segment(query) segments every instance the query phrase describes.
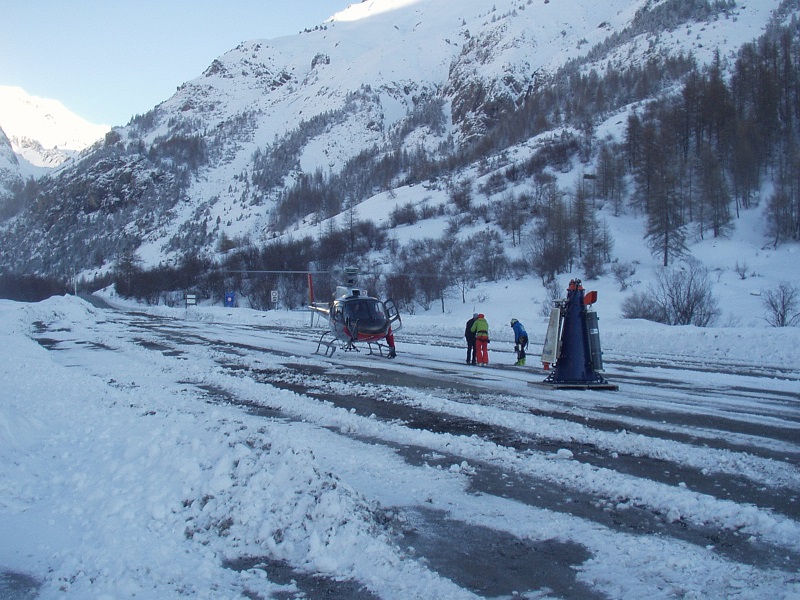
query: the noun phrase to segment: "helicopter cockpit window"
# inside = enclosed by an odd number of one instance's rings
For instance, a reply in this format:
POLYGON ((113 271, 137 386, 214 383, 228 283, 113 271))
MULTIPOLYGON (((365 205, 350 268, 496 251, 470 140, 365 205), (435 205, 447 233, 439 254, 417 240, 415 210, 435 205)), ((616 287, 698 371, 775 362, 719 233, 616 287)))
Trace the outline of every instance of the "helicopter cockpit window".
POLYGON ((384 307, 380 301, 373 299, 362 299, 358 300, 351 300, 346 303, 345 308, 345 315, 348 319, 356 321, 381 322, 386 319, 384 307))

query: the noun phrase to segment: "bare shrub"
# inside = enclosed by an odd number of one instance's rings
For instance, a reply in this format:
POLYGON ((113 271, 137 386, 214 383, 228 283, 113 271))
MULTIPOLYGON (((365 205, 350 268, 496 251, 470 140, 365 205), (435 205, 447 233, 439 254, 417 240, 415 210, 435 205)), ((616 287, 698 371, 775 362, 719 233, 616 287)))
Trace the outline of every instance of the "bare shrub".
POLYGON ((631 284, 631 280, 636 272, 636 266, 634 263, 622 262, 617 261, 612 264, 611 268, 613 276, 620 286, 620 290, 623 291, 627 289, 631 284))
POLYGON ((748 273, 748 268, 746 260, 742 265, 737 261, 734 268, 735 272, 737 273, 741 280, 746 280, 748 273))
POLYGON ((472 181, 467 179, 458 182, 453 185, 448 190, 450 200, 456 207, 459 212, 468 212, 471 210, 473 198, 472 191, 472 181))
POLYGON ((649 287, 647 292, 637 292, 625 300, 622 306, 623 318, 642 318, 671 325, 692 325, 704 327, 713 325, 720 315, 717 301, 712 292, 707 270, 696 262, 686 262, 681 267, 672 269, 664 268, 657 272, 655 280, 649 287))
POLYGON ((623 318, 630 319, 644 319, 662 323, 666 323, 666 318, 660 306, 653 300, 652 293, 640 292, 634 292, 624 300, 621 306, 622 314, 623 318))

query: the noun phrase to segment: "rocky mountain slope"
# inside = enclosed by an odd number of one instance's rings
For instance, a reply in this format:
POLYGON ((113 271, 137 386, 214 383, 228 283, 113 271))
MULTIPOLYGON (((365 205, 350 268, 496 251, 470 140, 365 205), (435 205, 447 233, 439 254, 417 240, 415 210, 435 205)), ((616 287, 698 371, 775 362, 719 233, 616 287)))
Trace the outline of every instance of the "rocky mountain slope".
POLYGON ((7 201, 12 195, 15 184, 19 184, 21 179, 19 172, 19 163, 10 141, 0 126, 0 205, 5 200, 7 201))
MULTIPOLYGON (((5 269, 49 275, 68 272, 100 273, 126 252, 135 252, 147 267, 190 256, 216 256, 222 240, 245 240, 258 244, 296 232, 316 233, 326 219, 380 197, 379 212, 388 215, 402 202, 424 205, 431 188, 449 189, 467 174, 491 177, 492 170, 527 161, 555 141, 570 139, 586 148, 580 157, 573 149, 555 162, 555 172, 593 170, 592 141, 600 135, 618 135, 629 108, 676 86, 683 72, 672 74, 666 66, 691 60, 702 66, 718 59, 729 65, 740 46, 762 34, 780 7, 788 20, 794 3, 678 0, 498 0, 490 6, 478 0, 371 0, 353 5, 324 23, 293 37, 245 42, 214 61, 200 77, 182 84, 173 97, 106 135, 103 141, 70 165, 15 196, 20 212, 0 226, 5 269), (571 81, 620 74, 636 77, 655 72, 649 88, 632 84, 612 98, 593 99, 595 109, 585 109, 569 88, 571 81), (407 193, 407 186, 426 183, 419 193, 407 193)), ((504 187, 482 187, 484 202, 503 195, 504 187)))

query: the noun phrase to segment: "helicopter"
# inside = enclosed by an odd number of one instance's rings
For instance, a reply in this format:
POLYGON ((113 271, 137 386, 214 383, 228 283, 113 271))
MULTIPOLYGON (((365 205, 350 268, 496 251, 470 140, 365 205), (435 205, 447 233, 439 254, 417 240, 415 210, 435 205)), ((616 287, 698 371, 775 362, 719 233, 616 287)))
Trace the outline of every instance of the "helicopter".
POLYGON ((354 268, 347 268, 343 270, 346 276, 345 285, 337 285, 336 290, 330 302, 315 302, 314 297, 313 274, 342 274, 340 270, 329 271, 265 270, 240 270, 227 272, 252 275, 268 275, 306 274, 308 278, 309 302, 308 307, 312 312, 312 327, 314 314, 322 315, 328 320, 329 328, 320 336, 315 353, 319 353, 324 346, 326 356, 331 357, 338 347, 345 351, 359 351, 356 343, 366 343, 370 354, 377 353, 384 357, 383 348, 389 349, 386 356, 395 359, 394 334, 402 328, 402 321, 395 303, 390 299, 383 301, 375 297, 369 296, 365 290, 356 287, 356 280, 360 270, 354 268))
POLYGON ((325 346, 325 355, 331 357, 338 346, 344 351, 358 351, 357 342, 366 343, 370 354, 374 353, 373 346, 377 347, 377 351, 382 357, 384 347, 388 348, 387 357, 393 359, 396 355, 394 344, 394 333, 402 328, 402 323, 399 313, 393 300, 382 301, 375 297, 369 296, 365 290, 356 287, 357 269, 345 269, 346 280, 345 285, 338 285, 331 301, 327 303, 314 301, 311 274, 309 274, 309 283, 310 309, 316 313, 325 316, 329 322, 329 330, 323 333, 319 339, 316 354, 325 346))

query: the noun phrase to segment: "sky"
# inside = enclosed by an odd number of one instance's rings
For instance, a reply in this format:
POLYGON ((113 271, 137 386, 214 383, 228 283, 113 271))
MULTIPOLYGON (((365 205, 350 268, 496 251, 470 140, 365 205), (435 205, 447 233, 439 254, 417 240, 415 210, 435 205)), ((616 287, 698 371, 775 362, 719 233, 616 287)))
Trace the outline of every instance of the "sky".
POLYGON ((78 3, 59 0, 29 0, 5 3, 2 9, 2 33, 0 37, 0 85, 21 87, 30 95, 59 100, 70 110, 92 123, 110 125, 125 125, 133 115, 144 113, 171 96, 179 85, 200 75, 214 59, 246 40, 276 38, 312 28, 348 6, 350 0, 295 0, 288 2, 273 0, 235 0, 224 5, 212 0, 140 0, 134 3, 117 0, 82 0, 78 3))

